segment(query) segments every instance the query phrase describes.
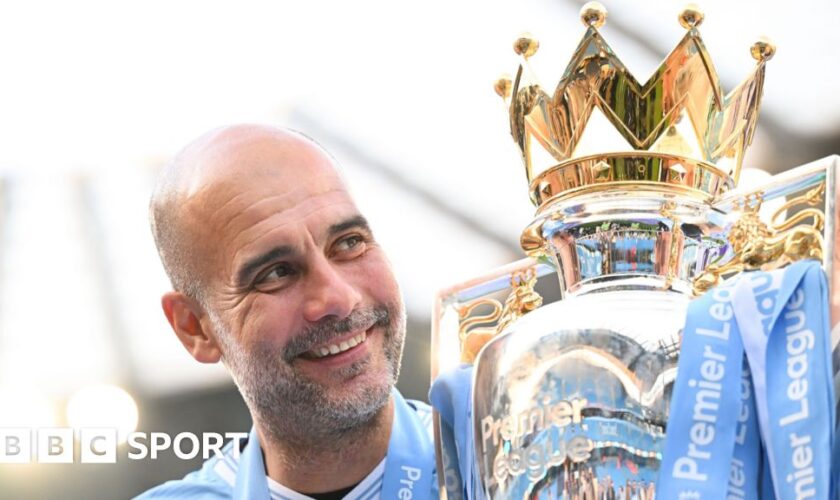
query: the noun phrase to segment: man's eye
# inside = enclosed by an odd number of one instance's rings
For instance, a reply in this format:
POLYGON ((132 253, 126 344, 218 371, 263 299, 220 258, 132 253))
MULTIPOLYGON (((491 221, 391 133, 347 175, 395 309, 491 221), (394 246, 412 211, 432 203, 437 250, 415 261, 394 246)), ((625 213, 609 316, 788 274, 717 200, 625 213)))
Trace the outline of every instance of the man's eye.
POLYGON ((344 255, 356 255, 362 252, 366 246, 365 239, 360 235, 353 235, 342 239, 336 245, 336 253, 344 255))
POLYGON ((270 284, 278 282, 276 281, 281 281, 290 277, 294 274, 294 270, 288 264, 281 264, 275 266, 260 274, 255 281, 256 284, 270 284))

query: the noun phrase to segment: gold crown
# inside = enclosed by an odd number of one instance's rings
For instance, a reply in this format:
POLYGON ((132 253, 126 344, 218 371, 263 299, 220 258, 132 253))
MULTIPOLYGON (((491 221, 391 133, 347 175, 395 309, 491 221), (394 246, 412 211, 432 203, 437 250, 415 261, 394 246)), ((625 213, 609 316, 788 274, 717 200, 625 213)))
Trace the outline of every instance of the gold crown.
POLYGON ((597 30, 606 22, 607 10, 598 2, 590 2, 581 9, 581 19, 587 29, 552 96, 538 85, 530 70, 528 60, 538 49, 538 41, 525 35, 514 42, 514 51, 523 58, 514 81, 503 77, 496 82, 496 91, 509 103, 511 132, 522 153, 533 202, 542 209, 552 201, 589 190, 640 184, 712 199, 736 184, 745 150, 753 137, 763 85, 765 64, 775 53, 775 46, 767 40, 757 41, 750 50, 758 65, 750 76, 725 97, 722 93, 718 77, 697 29, 705 16, 693 4, 682 11, 678 19, 688 32, 645 84, 638 83, 597 30), (627 147, 612 151, 583 146, 584 131, 596 107, 627 142, 627 147))

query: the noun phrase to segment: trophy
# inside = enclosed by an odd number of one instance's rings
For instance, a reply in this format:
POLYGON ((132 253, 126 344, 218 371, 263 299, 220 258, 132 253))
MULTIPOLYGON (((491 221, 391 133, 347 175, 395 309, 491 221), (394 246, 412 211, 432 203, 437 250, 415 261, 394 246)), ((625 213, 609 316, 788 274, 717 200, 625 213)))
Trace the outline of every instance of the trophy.
MULTIPOLYGON (((724 95, 698 30, 704 15, 695 7, 686 8, 678 17, 687 33, 645 84, 635 80, 599 32, 608 15, 603 6, 593 1, 580 10, 586 31, 553 94, 543 90, 527 64, 539 49, 536 39, 525 35, 513 44, 522 61, 514 78, 497 80, 495 89, 509 107, 511 135, 521 151, 536 216, 520 237, 527 258, 439 292, 433 317, 432 380, 459 365, 469 369, 469 381, 448 390, 456 415, 434 420, 441 498, 655 498, 661 472, 689 302, 743 271, 776 269, 804 259, 818 259, 829 278, 835 274, 837 156, 777 174, 760 188, 737 188, 742 160, 755 129, 767 62, 776 51, 772 43, 761 39, 750 48, 757 66, 737 88, 724 95), (588 119, 597 112, 627 141, 624 149, 593 151, 586 139, 588 119), (559 279, 560 299, 548 303, 534 290, 538 283, 559 279), (783 200, 773 214, 761 210, 772 200, 783 200)), ((721 394, 710 391, 697 399, 710 408, 721 394)), ((840 304, 839 289, 829 282, 832 304, 840 304)), ((691 473, 690 461, 673 466, 691 473)), ((832 326, 840 319, 839 311, 832 311, 832 326)), ((727 483, 729 476, 705 479, 727 483)), ((706 458, 697 446, 694 457, 706 458)))

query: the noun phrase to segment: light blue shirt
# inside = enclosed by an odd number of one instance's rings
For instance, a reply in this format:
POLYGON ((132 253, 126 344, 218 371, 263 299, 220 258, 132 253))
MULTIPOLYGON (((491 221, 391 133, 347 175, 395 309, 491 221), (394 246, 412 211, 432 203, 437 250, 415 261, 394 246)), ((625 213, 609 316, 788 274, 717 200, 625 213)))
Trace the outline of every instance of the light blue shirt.
MULTIPOLYGON (((214 456, 205 461, 201 469, 189 474, 182 479, 169 481, 146 492, 135 498, 140 500, 151 499, 175 499, 212 500, 225 499, 270 500, 274 498, 309 498, 305 496, 299 496, 278 494, 276 487, 270 491, 261 449, 256 431, 252 428, 243 448, 237 457, 233 446, 237 441, 232 441, 223 447, 221 455, 214 456)), ((399 414, 408 415, 429 431, 424 435, 430 440, 424 449, 433 450, 432 409, 423 402, 404 400, 398 392, 394 390, 394 405, 404 405, 411 411, 405 412, 395 407, 395 416, 391 436, 391 444, 401 435, 406 424, 398 419, 399 414)), ((369 500, 384 498, 379 495, 384 467, 380 464, 371 474, 381 476, 377 478, 367 477, 360 485, 367 487, 354 489, 346 498, 369 500)), ((437 478, 433 477, 431 483, 432 489, 427 496, 418 491, 414 492, 413 499, 422 500, 438 497, 437 478)), ((437 476, 433 468, 429 472, 432 476, 437 476)))

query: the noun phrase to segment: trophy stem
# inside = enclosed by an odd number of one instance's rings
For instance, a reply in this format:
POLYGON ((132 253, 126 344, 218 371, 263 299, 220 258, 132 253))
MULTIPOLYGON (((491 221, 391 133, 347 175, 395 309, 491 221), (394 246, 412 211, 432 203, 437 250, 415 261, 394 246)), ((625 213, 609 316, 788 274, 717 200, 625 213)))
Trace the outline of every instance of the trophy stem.
POLYGON ((557 267, 562 291, 569 297, 610 290, 670 290, 691 295, 693 278, 725 251, 727 242, 723 232, 723 214, 711 210, 705 201, 691 197, 663 195, 661 190, 632 192, 616 190, 562 201, 546 208, 542 215, 542 237, 557 267))

